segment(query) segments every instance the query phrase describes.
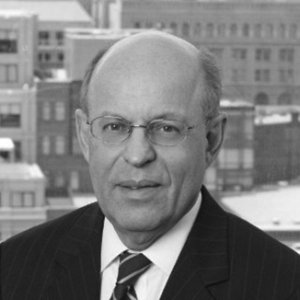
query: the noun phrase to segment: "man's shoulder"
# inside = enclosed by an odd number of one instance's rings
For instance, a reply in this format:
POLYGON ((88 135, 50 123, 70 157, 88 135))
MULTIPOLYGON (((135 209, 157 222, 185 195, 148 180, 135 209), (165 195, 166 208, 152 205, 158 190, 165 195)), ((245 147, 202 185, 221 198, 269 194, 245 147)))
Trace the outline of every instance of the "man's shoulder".
POLYGON ((32 245, 33 243, 38 246, 43 244, 46 240, 58 241, 69 230, 79 217, 89 211, 93 211, 98 207, 97 203, 93 203, 86 206, 82 207, 55 219, 33 227, 22 232, 8 239, 1 244, 2 254, 6 253, 6 254, 14 252, 10 250, 12 250, 22 245, 26 247, 26 245, 32 245), (10 251, 5 251, 5 249, 9 249, 10 251))
POLYGON ((300 256, 294 251, 287 246, 280 242, 252 224, 241 218, 228 212, 229 239, 230 247, 232 249, 231 254, 236 261, 240 255, 242 260, 248 257, 250 261, 260 261, 270 265, 276 265, 281 264, 281 268, 286 268, 290 273, 292 267, 298 275, 300 281, 300 256))

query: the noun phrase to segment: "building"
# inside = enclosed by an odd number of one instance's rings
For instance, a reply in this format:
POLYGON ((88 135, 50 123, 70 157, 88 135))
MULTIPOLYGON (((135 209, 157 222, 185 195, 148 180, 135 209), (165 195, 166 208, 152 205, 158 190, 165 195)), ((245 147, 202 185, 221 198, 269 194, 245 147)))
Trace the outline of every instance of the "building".
POLYGON ((36 41, 35 28, 36 30, 36 16, 28 12, 20 11, 4 11, 0 10, 0 138, 11 138, 14 143, 15 155, 16 160, 26 161, 30 163, 35 162, 36 156, 35 134, 36 122, 35 90, 33 76, 33 68, 35 59, 36 41))
POLYGON ((221 102, 221 110, 228 116, 226 127, 224 141, 221 149, 217 158, 217 187, 219 191, 234 190, 243 190, 252 189, 254 182, 254 117, 255 115, 254 106, 245 101, 238 100, 234 101, 223 99, 221 102))
POLYGON ((125 28, 164 28, 170 30, 175 34, 191 42, 195 45, 208 47, 217 57, 223 73, 224 97, 230 99, 248 99, 254 104, 263 105, 268 104, 279 105, 300 104, 300 46, 299 42, 300 32, 300 2, 289 0, 270 1, 266 0, 248 1, 208 1, 204 0, 196 1, 167 0, 151 1, 126 0, 124 1, 103 1, 109 8, 99 10, 108 13, 99 19, 107 19, 107 26, 114 28, 120 27, 125 28))
POLYGON ((33 226, 44 222, 46 218, 45 187, 45 178, 39 167, 35 164, 19 163, 12 162, 8 163, 2 162, 0 164, 0 240, 3 240, 33 226))
POLYGON ((88 192, 92 190, 87 165, 82 155, 77 141, 74 118, 74 111, 77 104, 72 102, 78 100, 79 92, 74 93, 72 83, 68 80, 52 79, 38 82, 37 89, 37 162, 45 174, 47 181, 47 185, 46 192, 47 196, 54 196, 58 197, 70 195, 70 193, 83 192, 88 192))
POLYGON ((254 179, 256 185, 275 183, 281 181, 291 181, 300 176, 300 106, 262 106, 256 109, 255 128, 254 137, 255 135, 255 168, 255 174, 254 179))
POLYGON ((64 58, 64 29, 71 27, 92 27, 93 23, 92 19, 79 3, 76 1, 16 1, 2 0, 0 6, 1 10, 12 10, 21 9, 36 14, 38 22, 37 23, 37 29, 31 31, 36 33, 38 48, 35 67, 37 75, 41 77, 48 76, 50 75, 41 71, 46 70, 59 68, 63 68, 64 58))

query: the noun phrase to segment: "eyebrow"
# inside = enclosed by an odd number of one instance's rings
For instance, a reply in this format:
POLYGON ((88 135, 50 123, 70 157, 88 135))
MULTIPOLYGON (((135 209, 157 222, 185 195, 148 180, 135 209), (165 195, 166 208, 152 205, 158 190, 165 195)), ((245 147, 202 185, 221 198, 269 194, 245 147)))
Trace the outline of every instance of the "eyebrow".
MULTIPOLYGON (((146 121, 160 119, 173 120, 177 120, 181 121, 186 120, 186 118, 183 114, 179 113, 171 112, 165 112, 154 115, 148 120, 144 120, 146 121)), ((126 120, 128 120, 127 117, 123 116, 120 114, 115 112, 109 111, 104 111, 99 115, 93 118, 109 116, 114 117, 120 118, 126 120)))

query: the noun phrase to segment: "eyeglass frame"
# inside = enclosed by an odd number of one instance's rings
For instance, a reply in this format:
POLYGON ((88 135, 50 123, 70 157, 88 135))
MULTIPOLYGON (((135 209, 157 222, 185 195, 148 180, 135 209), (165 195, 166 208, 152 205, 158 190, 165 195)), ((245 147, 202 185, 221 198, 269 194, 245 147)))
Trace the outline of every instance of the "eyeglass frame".
POLYGON ((183 126, 182 137, 182 138, 173 144, 163 144, 155 142, 151 137, 150 131, 149 128, 151 124, 152 123, 156 121, 157 121, 158 123, 159 119, 154 119, 150 121, 145 124, 138 124, 132 123, 129 121, 121 117, 115 116, 106 115, 104 116, 100 116, 96 117, 90 121, 87 120, 86 123, 90 128, 90 132, 93 137, 98 140, 100 140, 104 143, 110 145, 120 145, 128 139, 129 139, 132 133, 134 128, 144 128, 146 134, 147 140, 153 144, 167 147, 170 146, 175 146, 184 141, 186 138, 188 134, 189 130, 195 129, 198 125, 194 125, 190 126, 183 122, 178 120, 173 120, 161 119, 161 121, 174 121, 179 122, 183 126), (101 118, 101 119, 106 118, 111 118, 123 121, 124 123, 128 125, 128 135, 123 139, 119 142, 115 143, 107 142, 103 137, 99 137, 94 134, 92 129, 94 121, 101 118))

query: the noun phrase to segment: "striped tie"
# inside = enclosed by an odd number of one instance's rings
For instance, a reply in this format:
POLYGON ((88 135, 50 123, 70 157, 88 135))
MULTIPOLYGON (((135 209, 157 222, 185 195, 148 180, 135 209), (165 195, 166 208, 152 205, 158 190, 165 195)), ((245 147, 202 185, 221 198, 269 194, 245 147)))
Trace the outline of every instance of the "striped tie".
POLYGON ((143 254, 134 253, 130 253, 126 251, 119 255, 120 259, 119 270, 117 281, 112 295, 110 300, 137 300, 137 296, 133 287, 139 276, 143 273, 150 267, 151 263, 143 254))

